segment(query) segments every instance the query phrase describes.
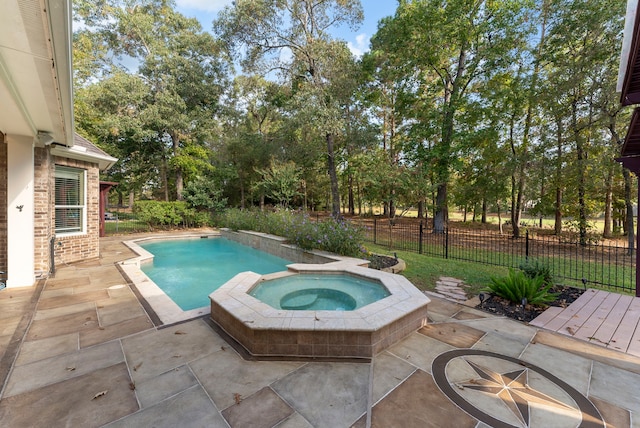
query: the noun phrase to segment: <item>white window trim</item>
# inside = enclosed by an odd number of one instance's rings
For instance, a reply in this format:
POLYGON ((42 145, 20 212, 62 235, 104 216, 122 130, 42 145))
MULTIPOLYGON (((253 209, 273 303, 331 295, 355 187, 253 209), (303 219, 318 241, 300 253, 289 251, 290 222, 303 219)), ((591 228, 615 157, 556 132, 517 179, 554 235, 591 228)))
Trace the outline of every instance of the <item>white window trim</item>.
MULTIPOLYGON (((75 208, 78 206, 60 205, 55 205, 55 192, 54 195, 54 232, 56 237, 64 237, 83 236, 87 234, 87 209, 88 211, 87 202, 88 200, 87 195, 87 171, 86 169, 70 167, 63 165, 55 165, 56 171, 58 168, 82 172, 83 190, 83 201, 82 208, 81 231, 66 232, 62 231, 57 231, 55 225, 55 213, 58 208, 75 208)), ((55 181, 55 170, 54 172, 54 183, 55 181)), ((55 191, 55 184, 54 186, 54 193, 55 191)))

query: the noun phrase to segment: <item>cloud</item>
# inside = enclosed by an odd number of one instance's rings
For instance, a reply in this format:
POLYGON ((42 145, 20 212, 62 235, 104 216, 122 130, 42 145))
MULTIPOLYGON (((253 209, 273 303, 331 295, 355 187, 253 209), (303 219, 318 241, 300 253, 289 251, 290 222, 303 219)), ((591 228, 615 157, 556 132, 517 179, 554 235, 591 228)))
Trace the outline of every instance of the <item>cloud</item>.
POLYGON ((177 6, 181 8, 196 10, 207 12, 215 12, 219 11, 224 7, 232 3, 232 0, 177 0, 177 6))
POLYGON ((347 43, 348 47, 354 56, 359 57, 369 50, 369 43, 370 39, 368 35, 363 33, 356 36, 355 40, 355 44, 350 41, 347 43))

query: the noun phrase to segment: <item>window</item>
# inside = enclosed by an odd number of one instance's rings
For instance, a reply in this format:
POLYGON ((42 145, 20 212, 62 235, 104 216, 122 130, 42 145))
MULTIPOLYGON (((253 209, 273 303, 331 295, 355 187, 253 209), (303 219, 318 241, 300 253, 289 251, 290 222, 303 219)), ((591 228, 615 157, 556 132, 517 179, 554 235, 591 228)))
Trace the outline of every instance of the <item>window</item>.
POLYGON ((56 166, 55 173, 55 230, 56 234, 78 233, 85 231, 85 206, 86 202, 85 193, 85 170, 79 169, 56 166))

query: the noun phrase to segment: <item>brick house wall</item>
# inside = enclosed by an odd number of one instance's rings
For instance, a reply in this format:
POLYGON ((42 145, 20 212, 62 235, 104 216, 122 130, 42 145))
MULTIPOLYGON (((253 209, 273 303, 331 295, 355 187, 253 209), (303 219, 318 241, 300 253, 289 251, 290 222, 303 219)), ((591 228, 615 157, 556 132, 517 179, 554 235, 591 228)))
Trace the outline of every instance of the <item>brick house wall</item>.
MULTIPOLYGON (((86 190, 87 188, 86 201, 87 229, 84 234, 72 236, 56 236, 55 245, 55 264, 70 263, 90 259, 94 259, 99 257, 99 169, 97 164, 76 160, 57 157, 53 158, 55 165, 72 167, 86 170, 86 190)), ((51 224, 55 225, 55 211, 54 206, 55 202, 53 199, 51 207, 51 224)), ((51 182, 54 183, 54 168, 51 168, 51 182)))
POLYGON ((35 272, 49 273, 51 269, 51 239, 55 237, 54 246, 55 262, 56 266, 99 257, 99 170, 97 164, 54 156, 50 155, 48 147, 34 149, 35 169, 34 179, 35 225, 34 229, 35 247, 35 272), (86 202, 87 228, 85 233, 67 236, 61 235, 55 236, 55 165, 77 168, 86 170, 86 202))
POLYGON ((6 143, 4 135, 0 131, 0 271, 6 271, 8 261, 7 257, 8 247, 8 237, 7 230, 8 216, 7 212, 8 196, 8 174, 7 176, 8 168, 7 160, 8 158, 8 147, 6 143))
POLYGON ((34 270, 38 273, 48 273, 50 269, 50 240, 53 235, 53 224, 50 217, 53 205, 53 201, 52 189, 54 189, 53 176, 53 170, 48 147, 44 148, 35 147, 34 150, 34 253, 34 270))

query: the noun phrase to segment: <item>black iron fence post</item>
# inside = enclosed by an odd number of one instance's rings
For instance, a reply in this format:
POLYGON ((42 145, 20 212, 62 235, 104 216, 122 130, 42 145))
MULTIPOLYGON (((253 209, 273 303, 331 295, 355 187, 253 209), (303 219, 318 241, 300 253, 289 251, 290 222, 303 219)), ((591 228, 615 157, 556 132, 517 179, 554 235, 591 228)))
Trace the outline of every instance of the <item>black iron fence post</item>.
POLYGON ((446 227, 444 232, 445 234, 445 242, 444 240, 445 246, 445 259, 448 259, 449 245, 449 231, 446 227))
POLYGON ((525 259, 528 263, 529 253, 529 244, 530 246, 529 237, 529 232, 530 231, 526 230, 525 243, 525 259))
POLYGON ((378 218, 374 217, 373 226, 373 243, 376 244, 377 244, 377 219, 378 218))
POLYGON ((420 221, 419 236, 419 254, 422 254, 423 252, 423 223, 424 222, 420 221))

